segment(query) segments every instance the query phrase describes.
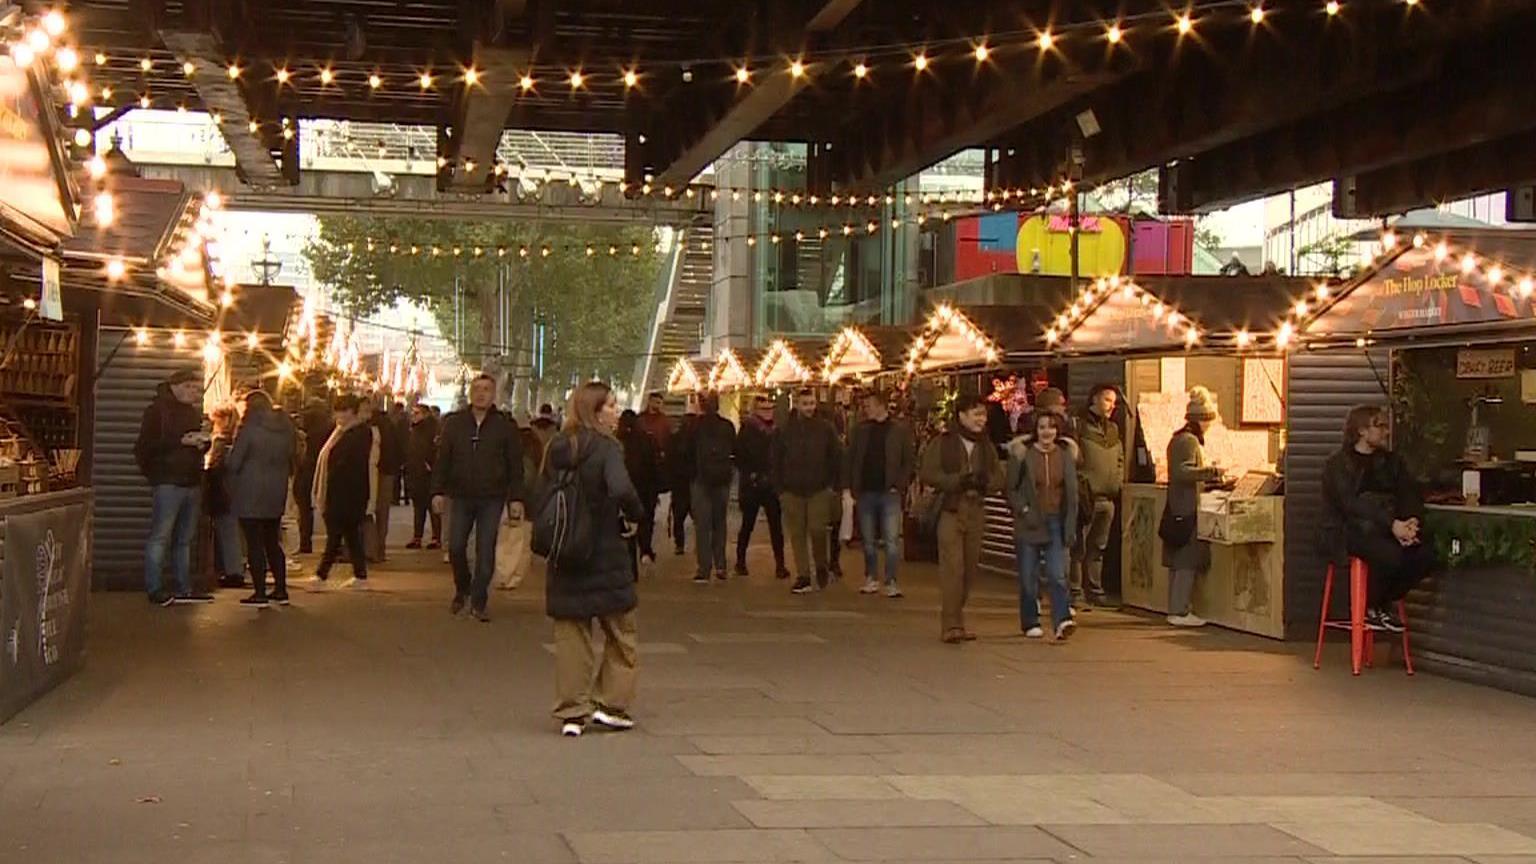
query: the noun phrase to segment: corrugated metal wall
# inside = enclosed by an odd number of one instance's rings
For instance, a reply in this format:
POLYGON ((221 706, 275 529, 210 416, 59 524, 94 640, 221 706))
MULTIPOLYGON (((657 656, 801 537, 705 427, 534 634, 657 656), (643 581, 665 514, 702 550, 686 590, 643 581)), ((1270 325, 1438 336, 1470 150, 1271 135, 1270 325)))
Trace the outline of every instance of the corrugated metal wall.
POLYGON ((1415 662, 1420 668, 1453 677, 1536 696, 1536 589, 1530 571, 1518 566, 1505 567, 1454 571, 1433 576, 1407 597, 1407 616, 1415 662))
POLYGON ((1073 360, 1068 367, 1068 379, 1067 394, 1069 402, 1074 411, 1080 411, 1086 404, 1089 392, 1096 384, 1103 383, 1113 384, 1122 388, 1126 386, 1125 363, 1123 359, 1113 358, 1100 360, 1073 360))
MULTIPOLYGON (((1387 398, 1379 381, 1390 380, 1389 356, 1385 350, 1361 351, 1336 351, 1301 352, 1291 357, 1287 385, 1288 434, 1286 455, 1285 524, 1285 599, 1287 638, 1315 638, 1326 564, 1318 549, 1318 515, 1322 509, 1321 468, 1328 456, 1339 449, 1344 420, 1350 408, 1361 403, 1386 404, 1387 398)), ((1335 612, 1342 614, 1347 605, 1347 589, 1335 612)))
POLYGON ((197 365, 198 361, 166 344, 137 346, 130 331, 114 328, 101 330, 98 345, 98 366, 104 365, 96 386, 94 442, 93 587, 97 589, 143 589, 143 551, 151 516, 151 491, 134 460, 133 449, 144 410, 154 397, 157 385, 177 370, 197 365))

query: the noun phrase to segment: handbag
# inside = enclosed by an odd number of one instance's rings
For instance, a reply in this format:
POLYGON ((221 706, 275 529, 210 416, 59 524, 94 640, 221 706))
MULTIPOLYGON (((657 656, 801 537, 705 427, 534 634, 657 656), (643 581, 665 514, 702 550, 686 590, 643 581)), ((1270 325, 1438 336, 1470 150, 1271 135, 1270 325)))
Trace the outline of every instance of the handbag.
POLYGON ((1196 522, 1194 515, 1175 515, 1169 508, 1165 506, 1158 525, 1158 535, 1167 547, 1180 548, 1188 545, 1195 538, 1196 522))

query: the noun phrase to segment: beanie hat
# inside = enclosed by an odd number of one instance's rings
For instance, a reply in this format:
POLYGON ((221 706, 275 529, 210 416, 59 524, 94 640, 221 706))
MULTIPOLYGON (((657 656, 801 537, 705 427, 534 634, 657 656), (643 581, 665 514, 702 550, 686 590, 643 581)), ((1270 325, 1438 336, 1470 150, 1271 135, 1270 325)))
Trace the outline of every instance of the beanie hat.
POLYGON ((1206 388, 1202 386, 1197 386, 1190 389, 1188 394, 1189 398, 1186 411, 1186 419, 1191 421, 1214 420, 1219 416, 1216 399, 1214 395, 1206 388))
POLYGON ((1035 410, 1045 412, 1065 413, 1066 399, 1064 394, 1059 388, 1049 387, 1039 392, 1036 398, 1035 410))

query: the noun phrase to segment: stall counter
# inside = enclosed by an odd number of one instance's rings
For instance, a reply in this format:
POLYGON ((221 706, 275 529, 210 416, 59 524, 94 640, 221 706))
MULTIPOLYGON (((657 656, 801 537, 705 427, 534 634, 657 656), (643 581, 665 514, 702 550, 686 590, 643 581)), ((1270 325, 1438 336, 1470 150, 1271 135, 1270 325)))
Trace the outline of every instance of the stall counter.
POLYGON ((85 488, 0 499, 0 723, 67 678, 80 664, 84 648, 86 606, 90 587, 91 489, 85 488))
MULTIPOLYGON (((1194 612, 1209 622, 1235 630, 1278 639, 1284 639, 1283 497, 1260 496, 1244 500, 1243 523, 1267 526, 1261 532, 1246 527, 1236 535, 1242 539, 1264 538, 1258 542, 1233 542, 1217 539, 1211 542, 1212 564, 1209 572, 1196 581, 1194 612)), ((1162 613, 1167 613, 1169 573, 1162 563, 1162 542, 1156 530, 1167 498, 1167 486, 1151 484, 1128 484, 1123 491, 1123 599, 1126 605, 1162 613)), ((1207 538, 1232 536, 1233 522, 1206 507, 1203 500, 1199 534, 1207 538)))

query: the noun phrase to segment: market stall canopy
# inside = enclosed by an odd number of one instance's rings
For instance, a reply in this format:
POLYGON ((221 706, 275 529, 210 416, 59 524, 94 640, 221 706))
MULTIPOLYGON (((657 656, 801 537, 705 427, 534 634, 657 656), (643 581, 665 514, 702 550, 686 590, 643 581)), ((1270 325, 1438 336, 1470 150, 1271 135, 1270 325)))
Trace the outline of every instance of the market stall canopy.
POLYGON ((906 354, 905 369, 909 376, 925 372, 969 366, 993 365, 1001 361, 1003 352, 997 342, 984 332, 963 312, 947 304, 940 304, 931 313, 926 324, 913 340, 906 354))
POLYGON ((1282 349, 1294 334, 1293 316, 1306 313, 1317 286, 1312 280, 1279 276, 1234 277, 1184 276, 1180 277, 1109 277, 1094 281, 1050 322, 1044 336, 1049 344, 1060 346, 1060 352, 1076 355, 1158 353, 1189 350, 1224 351, 1260 348, 1263 334, 1270 334, 1282 349))
POLYGON ((113 200, 110 218, 104 221, 94 208, 87 208, 73 237, 64 243, 64 280, 67 285, 102 292, 104 316, 121 319, 129 309, 139 312, 143 305, 116 299, 128 295, 155 301, 192 318, 213 321, 220 306, 209 290, 209 268, 213 263, 201 226, 206 226, 209 213, 219 205, 218 196, 191 194, 180 181, 146 179, 126 174, 110 174, 101 182, 113 200))
POLYGON ((11 61, 8 56, 0 66, 0 240, 36 259, 72 234, 77 220, 77 194, 66 169, 67 162, 53 101, 42 97, 43 91, 37 71, 11 61))
POLYGON ((1388 238, 1389 249, 1365 272, 1332 294, 1304 324, 1302 339, 1310 344, 1342 341, 1367 342, 1379 338, 1469 334, 1536 328, 1536 230, 1487 229, 1459 231, 1437 235, 1415 234, 1410 238, 1399 232, 1388 238))
POLYGON ((895 327, 848 326, 839 332, 828 346, 821 364, 821 377, 826 383, 834 384, 846 377, 858 377, 871 376, 889 370, 902 355, 902 350, 912 342, 913 331, 908 328, 895 327))
POLYGON ((754 377, 757 385, 761 387, 779 387, 809 383, 816 378, 815 368, 816 364, 815 352, 818 346, 814 343, 794 343, 780 339, 771 343, 756 366, 754 377))
POLYGON ((758 360, 757 352, 746 349, 735 349, 727 347, 720 350, 705 382, 706 389, 717 392, 746 389, 756 386, 756 379, 750 370, 758 360))
POLYGON ((675 394, 689 394, 696 393, 704 389, 704 383, 709 371, 708 366, 686 358, 678 358, 669 373, 667 381, 667 392, 675 394))

